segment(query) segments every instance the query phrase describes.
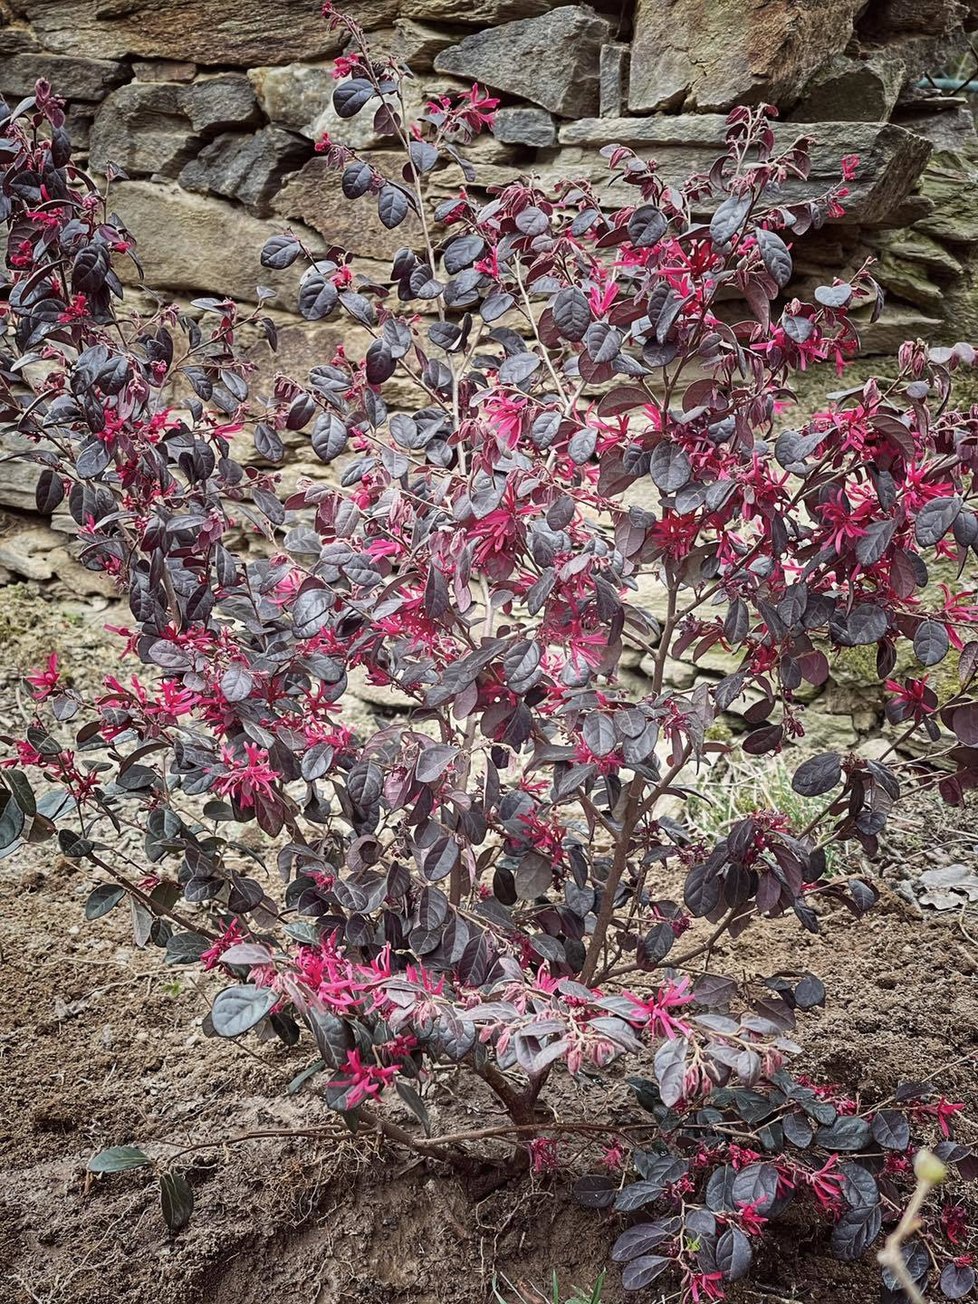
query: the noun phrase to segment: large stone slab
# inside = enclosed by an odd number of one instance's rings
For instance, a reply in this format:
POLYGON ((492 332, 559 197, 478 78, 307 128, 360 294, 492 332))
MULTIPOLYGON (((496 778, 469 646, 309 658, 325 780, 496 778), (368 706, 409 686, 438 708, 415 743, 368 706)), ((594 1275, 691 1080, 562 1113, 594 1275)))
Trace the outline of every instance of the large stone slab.
POLYGON ((946 297, 943 286, 929 275, 926 266, 914 260, 903 258, 889 251, 882 251, 874 264, 873 276, 883 286, 888 299, 893 295, 927 313, 939 316, 943 311, 946 297))
POLYGON ((204 134, 239 128, 260 120, 255 94, 249 79, 242 73, 223 73, 199 76, 181 92, 181 106, 195 130, 204 134))
MULTIPOLYGON (((923 172, 932 148, 924 138, 891 124, 857 123, 793 123, 777 123, 774 128, 778 148, 787 148, 800 134, 814 139, 811 175, 806 179, 788 178, 778 194, 787 203, 818 196, 840 180, 839 161, 844 154, 858 154, 860 161, 849 189, 843 222, 869 224, 884 222, 910 193, 923 172)), ((632 146, 640 155, 658 160, 663 177, 674 183, 694 172, 706 170, 723 147, 726 121, 721 115, 686 114, 636 118, 588 118, 563 125, 558 136, 563 148, 551 164, 563 177, 584 173, 595 180, 607 175, 607 167, 594 151, 608 142, 632 146)))
POLYGON ((638 0, 635 15, 628 105, 634 113, 681 106, 703 110, 725 110, 738 103, 772 102, 781 105, 794 101, 817 68, 830 56, 842 52, 852 36, 854 14, 863 6, 863 0, 820 0, 816 3, 782 0, 779 4, 765 0, 638 0))
POLYGON ((133 79, 148 82, 192 82, 198 70, 193 62, 165 59, 154 59, 152 60, 135 60, 132 64, 133 79))
MULTIPOLYGON (((931 344, 942 342, 941 337, 946 328, 945 322, 935 314, 929 315, 911 306, 892 302, 886 305, 879 319, 874 323, 857 321, 857 328, 860 341, 860 351, 863 356, 876 355, 895 355, 905 341, 919 339, 931 344)), ((961 338, 964 332, 954 332, 954 339, 961 338)))
POLYGON ((0 536, 0 565, 14 574, 30 580, 44 581, 55 575, 55 552, 62 547, 63 538, 45 525, 27 525, 23 527, 4 531, 0 536))
MULTIPOLYGON (((272 123, 300 132, 310 138, 314 138, 316 121, 329 105, 336 83, 330 63, 291 63, 285 65, 256 67, 249 70, 248 76, 263 110, 272 123)), ((363 118, 369 118, 370 114, 364 113, 363 118)))
POLYGON ((920 187, 922 195, 933 202, 932 212, 917 223, 917 229, 930 236, 959 245, 978 245, 978 169, 966 156, 947 153, 936 156, 924 174, 920 187))
POLYGON ((130 176, 149 175, 175 177, 200 148, 202 137, 219 130, 250 124, 259 118, 257 101, 247 77, 235 73, 201 77, 188 85, 167 81, 136 81, 116 89, 102 104, 95 119, 90 139, 91 167, 103 172, 109 161, 123 168, 130 176))
POLYGON ((937 111, 901 112, 896 123, 931 141, 935 152, 967 153, 972 156, 978 148, 978 132, 976 132, 974 111, 966 105, 950 105, 943 101, 932 101, 926 107, 947 105, 937 111))
POLYGON ((35 35, 24 25, 10 22, 0 28, 0 54, 5 56, 18 54, 39 49, 39 43, 35 35))
MULTIPOLYGON (((366 195, 355 201, 348 200, 342 194, 339 173, 329 168, 321 156, 309 160, 302 169, 288 179, 273 203, 275 213, 283 217, 301 221, 319 233, 328 244, 336 244, 351 252, 375 259, 389 260, 400 247, 414 243, 420 234, 418 222, 410 216, 394 230, 389 230, 379 221, 375 197, 366 195)), ((397 177, 400 169, 400 156, 373 155, 373 162, 381 169, 397 177)))
POLYGON ((96 102, 103 100, 113 87, 124 81, 128 74, 126 69, 109 59, 65 56, 43 52, 25 52, 5 56, 0 63, 0 90, 12 96, 24 97, 33 93, 35 84, 40 79, 48 80, 57 94, 73 101, 96 102))
POLYGON ((879 40, 911 34, 921 33, 937 35, 954 30, 973 14, 974 5, 967 0, 879 0, 868 6, 860 24, 863 36, 879 40))
POLYGON ((218 136, 185 165, 179 175, 180 184, 186 189, 202 193, 212 193, 239 201, 259 216, 268 216, 271 211, 271 200, 286 175, 299 169, 311 152, 310 143, 277 127, 267 127, 248 135, 227 133, 218 136))
POLYGON ((119 88, 107 98, 94 120, 89 142, 90 166, 103 174, 109 164, 115 164, 131 176, 152 174, 173 177, 194 153, 198 142, 189 120, 182 112, 181 101, 182 87, 171 82, 133 83, 119 88))
POLYGON ((862 47, 880 47, 890 54, 897 55, 906 63, 910 81, 948 67, 948 58, 952 51, 964 51, 966 43, 965 32, 973 31, 978 13, 973 0, 873 0, 859 17, 857 24, 862 47))
POLYGON ((426 21, 484 26, 492 26, 545 14, 566 0, 473 0, 469 3, 461 4, 456 0, 402 0, 401 13, 411 18, 426 21))
POLYGON ((26 512, 36 512, 35 490, 42 470, 41 466, 26 459, 20 461, 15 455, 35 450, 35 445, 11 428, 0 432, 0 508, 12 508, 26 512))
POLYGON ((602 47, 600 58, 600 100, 599 109, 601 117, 619 117, 627 112, 627 93, 630 53, 630 47, 624 43, 614 42, 602 47))
POLYGON ((874 241, 884 252, 902 260, 920 264, 929 271, 950 279, 963 277, 965 266, 942 244, 916 229, 879 232, 874 241))
POLYGON ((844 56, 835 56, 815 74, 806 87, 802 98, 792 113, 792 118, 807 122, 866 121, 873 122, 888 121, 907 78, 907 68, 902 59, 879 55, 870 59, 860 60, 844 56))
POLYGON ((502 143, 524 145, 538 148, 553 146, 556 142, 556 127, 553 117, 543 109, 524 106, 501 107, 497 112, 493 126, 493 136, 502 143))
MULTIPOLYGON (((231 203, 184 192, 175 185, 163 186, 145 181, 127 181, 113 185, 110 203, 136 237, 138 252, 149 272, 154 288, 191 295, 212 294, 256 303, 258 284, 282 289, 286 308, 293 308, 297 268, 279 273, 260 267, 259 254, 268 237, 281 231, 284 224, 261 221, 231 203)), ((310 231, 301 233, 314 249, 321 244, 310 231)), ((135 278, 120 259, 120 276, 125 271, 131 285, 135 278)))
POLYGON ((398 62, 405 64, 415 73, 432 71, 436 56, 445 48, 457 42, 459 35, 458 26, 435 26, 415 21, 413 17, 401 17, 395 22, 393 31, 385 47, 398 62))
POLYGON ((526 99, 561 116, 571 118, 599 112, 599 69, 601 48, 613 34, 610 23, 586 5, 568 5, 543 15, 478 32, 440 53, 435 60, 436 71, 458 75, 526 99))
MULTIPOLYGON (((320 5, 306 0, 98 0, 17 0, 16 8, 29 19, 44 46, 59 53, 111 59, 133 57, 189 60, 203 65, 248 66, 323 57, 340 52, 348 38, 344 31, 331 31, 320 14, 320 5)), ((368 30, 390 24, 398 13, 398 0, 349 0, 343 8, 368 30)))

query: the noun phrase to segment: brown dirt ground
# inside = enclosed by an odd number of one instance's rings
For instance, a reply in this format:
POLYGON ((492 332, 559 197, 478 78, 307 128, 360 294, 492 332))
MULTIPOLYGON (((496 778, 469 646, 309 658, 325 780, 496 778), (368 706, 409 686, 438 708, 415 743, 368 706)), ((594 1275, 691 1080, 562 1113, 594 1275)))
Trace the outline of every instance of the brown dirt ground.
MULTIPOLYGON (((96 880, 43 845, 0 862, 0 1146, 5 1172, 0 1191, 0 1304, 124 1304, 151 1299, 160 1304, 470 1304, 489 1300, 494 1271, 517 1283, 542 1285, 556 1266, 563 1288, 591 1285, 605 1264, 616 1226, 572 1203, 567 1178, 517 1179, 493 1191, 474 1174, 465 1180, 336 1130, 319 1138, 271 1137, 201 1151, 185 1158, 198 1206, 189 1227, 174 1238, 164 1231, 154 1182, 141 1170, 104 1179, 87 1178, 84 1165, 93 1152, 111 1144, 137 1143, 161 1159, 181 1147, 256 1130, 322 1126, 330 1117, 312 1089, 288 1096, 284 1088, 311 1057, 303 1046, 289 1054, 276 1043, 229 1044, 205 1038, 199 1024, 214 986, 180 970, 161 970, 157 951, 134 948, 123 910, 87 925, 81 907, 96 880)), ((800 1030, 805 1069, 822 1080, 848 1083, 871 1103, 888 1095, 900 1079, 932 1077, 946 1093, 969 1104, 962 1135, 978 1142, 978 978, 978 926, 974 917, 922 916, 886 888, 879 909, 859 924, 840 910, 830 915, 823 936, 811 937, 786 920, 757 927, 715 956, 713 968, 749 977, 788 968, 816 971, 829 988, 826 1010, 807 1016, 800 1030)), ((842 1265, 826 1254, 826 1225, 800 1219, 761 1249, 751 1286, 736 1296, 736 1304, 868 1304, 879 1296, 874 1265, 842 1265)), ((921 806, 894 851, 902 876, 930 866, 946 841, 948 859, 974 854, 973 811, 948 820, 921 806)), ((457 1094, 451 1074, 431 1090, 436 1126, 457 1129, 480 1113, 479 1102, 457 1094)), ((94 673, 98 641, 89 624, 58 628, 79 677, 94 673)), ((0 710, 7 721, 17 718, 17 700, 0 675, 0 710)), ((617 1304, 623 1299, 613 1265, 602 1301, 617 1304)), ((569 1090, 566 1111, 595 1106, 569 1090)), ((960 1191, 978 1213, 974 1192, 960 1191)))

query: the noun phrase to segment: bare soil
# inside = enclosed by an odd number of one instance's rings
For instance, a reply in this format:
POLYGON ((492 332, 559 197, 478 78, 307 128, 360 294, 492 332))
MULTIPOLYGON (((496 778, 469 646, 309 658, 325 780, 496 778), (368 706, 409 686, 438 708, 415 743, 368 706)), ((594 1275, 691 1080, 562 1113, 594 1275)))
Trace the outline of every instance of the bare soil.
MULTIPOLYGON (((150 1300, 157 1304, 468 1304, 492 1299, 492 1277, 542 1288, 557 1267, 562 1287, 591 1286, 606 1262, 617 1224, 573 1204, 568 1187, 588 1156, 568 1154, 570 1171, 542 1179, 519 1176, 494 1189, 484 1173, 456 1174, 343 1132, 310 1087, 289 1095, 287 1085, 312 1057, 304 1046, 288 1052, 276 1042, 236 1044, 206 1038, 199 1025, 218 983, 161 967, 159 951, 135 948, 123 909, 86 924, 81 907, 97 879, 44 844, 0 862, 0 1142, 5 1172, 0 1191, 0 1304, 104 1304, 150 1300), (139 1144, 158 1160, 202 1142, 218 1143, 183 1157, 198 1206, 188 1229, 171 1238, 160 1217, 158 1190, 146 1169, 100 1179, 85 1174, 88 1157, 107 1145, 139 1144), (318 1137, 268 1136, 223 1145, 238 1133, 331 1127, 318 1137)), ((879 909, 859 923, 840 910, 829 915, 823 936, 812 937, 787 920, 762 924, 714 955, 713 969, 749 978, 785 969, 808 969, 822 976, 829 992, 826 1008, 806 1016, 800 1030, 805 1069, 820 1080, 846 1083, 870 1104, 886 1097, 901 1080, 931 1077, 949 1096, 968 1102, 962 1137, 978 1142, 975 1061, 978 1049, 978 930, 975 916, 922 915, 885 885, 879 909)), ((801 1211, 795 1223, 770 1236, 738 1304, 868 1304, 879 1297, 874 1264, 843 1265, 827 1255, 827 1224, 801 1211)), ((888 850, 887 877, 904 882, 944 854, 950 862, 974 856, 974 810, 948 816, 918 804, 888 850)), ((433 1087, 430 1103, 438 1128, 457 1129, 485 1115, 450 1074, 433 1087)), ((80 678, 100 673, 96 625, 55 621, 54 630, 80 678)), ((20 710, 9 665, 6 688, 0 675, 0 713, 14 725, 20 710)), ((602 1300, 614 1304, 624 1299, 613 1264, 602 1300)), ((566 1112, 597 1106, 568 1088, 566 1112)), ((959 1194, 978 1212, 974 1191, 959 1194)))

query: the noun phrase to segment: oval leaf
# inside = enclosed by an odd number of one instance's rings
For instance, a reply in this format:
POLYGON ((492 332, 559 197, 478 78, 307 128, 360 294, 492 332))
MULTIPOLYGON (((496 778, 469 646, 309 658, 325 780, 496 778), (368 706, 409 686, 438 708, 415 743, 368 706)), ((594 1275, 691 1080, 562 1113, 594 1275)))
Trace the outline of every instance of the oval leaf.
POLYGON ((114 1173, 148 1165, 152 1162, 144 1152, 135 1147, 123 1145, 109 1148, 95 1155, 87 1164, 88 1171, 95 1173, 114 1173))
POLYGON ((113 909, 125 897, 125 890, 121 887, 114 885, 101 885, 92 891, 86 902, 84 910, 85 918, 90 921, 95 920, 103 916, 113 909))
POLYGON ((942 661, 949 651, 949 639, 945 626, 936 620, 925 620, 918 628, 914 636, 913 645, 915 655, 920 663, 925 666, 932 666, 942 661))
POLYGON ((249 983, 225 989, 217 995, 211 1011, 211 1018, 216 1035, 227 1037, 237 1037, 252 1028, 267 1015, 278 1000, 278 994, 270 988, 259 988, 249 983))
POLYGON ((646 1255, 632 1260, 622 1271, 622 1285, 627 1290, 640 1290, 647 1286, 659 1276, 673 1261, 668 1257, 656 1255, 646 1255))
POLYGON ((619 1184, 606 1175, 588 1175, 578 1179, 573 1188, 573 1193, 576 1200, 582 1205, 589 1208, 605 1208, 610 1206, 614 1201, 619 1184))
POLYGON ((841 759, 840 754, 832 752, 819 755, 804 762, 795 772, 791 785, 795 792, 808 797, 823 795, 828 792, 840 782, 842 776, 841 759))
POLYGON ((663 493, 674 493, 685 485, 691 477, 692 469, 689 459, 681 447, 672 443, 665 442, 658 444, 651 457, 650 474, 653 481, 663 493))
POLYGON ((184 1176, 174 1173, 161 1173, 160 1180, 161 1207, 164 1219, 171 1232, 177 1232, 187 1225, 193 1212, 194 1204, 193 1190, 184 1176))
POLYGON ((881 1147, 896 1151, 905 1151, 910 1143, 911 1136, 909 1123, 906 1117, 901 1111, 893 1109, 883 1109, 874 1117, 872 1124, 872 1135, 881 1147))
POLYGON ((570 342, 578 342, 584 339, 591 321, 591 309, 587 298, 579 288, 569 287, 560 291, 557 295, 551 309, 556 327, 562 337, 570 342))

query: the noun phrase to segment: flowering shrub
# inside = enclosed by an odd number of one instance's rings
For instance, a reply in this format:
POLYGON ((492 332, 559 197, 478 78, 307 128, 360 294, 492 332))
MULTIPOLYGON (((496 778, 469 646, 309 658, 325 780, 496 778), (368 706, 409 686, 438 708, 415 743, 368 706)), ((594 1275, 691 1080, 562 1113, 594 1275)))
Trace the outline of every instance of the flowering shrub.
MULTIPOLYGON (((792 373, 854 353, 853 305, 879 300, 869 269, 816 290, 812 303, 788 297, 792 239, 841 211, 848 188, 802 202, 780 202, 782 183, 808 173, 807 141, 778 152, 767 109, 735 109, 717 164, 677 187, 625 147, 608 148, 609 187, 514 180, 483 203, 465 193, 432 205, 427 185, 447 165, 472 173, 462 151, 495 108, 484 92, 438 98, 408 124, 401 94, 405 70, 367 53, 356 25, 331 15, 353 38, 333 101, 341 119, 370 110, 375 132, 403 145, 405 164, 396 176, 325 137, 319 145, 350 199, 413 233, 383 282, 356 273, 343 250, 312 251, 291 231, 271 238, 260 255, 265 269, 299 268, 297 308, 307 321, 347 320, 373 337, 362 359, 340 350, 302 382, 278 375, 268 393, 254 393, 238 340, 254 324, 276 341, 265 314, 216 297, 142 316, 124 309, 117 260, 135 258, 133 242, 94 183, 72 164, 60 104, 44 83, 3 122, 1 215, 8 229, 0 370, 2 418, 31 442, 41 511, 68 506, 87 566, 115 576, 132 618, 118 633, 140 674, 111 673, 93 702, 60 681, 56 659, 28 678, 38 711, 24 738, 7 738, 0 845, 57 836, 62 851, 105 875, 87 903, 93 920, 129 899, 140 943, 228 978, 208 1017, 214 1034, 316 1042, 309 1077, 333 1110, 443 1161, 484 1137, 507 1137, 537 1173, 558 1165, 562 1137, 603 1138, 602 1173, 577 1183, 583 1202, 639 1216, 613 1247, 631 1289, 672 1271, 686 1301, 717 1299, 748 1269, 754 1242, 794 1199, 825 1211, 840 1255, 858 1257, 898 1213, 913 1123, 930 1120, 944 1133, 939 1156, 974 1177, 976 1158, 949 1135, 957 1107, 919 1083, 872 1107, 789 1073, 797 1015, 826 997, 813 974, 773 974, 763 995, 692 967, 722 936, 786 913, 814 932, 824 900, 863 915, 877 895, 866 880, 824 877, 826 841, 855 841, 871 855, 901 788, 895 744, 878 759, 830 752, 804 760, 793 776, 798 793, 827 798, 820 816, 798 829, 779 811, 757 810, 708 847, 662 811, 667 798, 685 795, 710 757, 736 746, 758 757, 802 738, 804 689, 824 683, 837 650, 872 645, 901 736, 953 737, 940 792, 955 803, 978 782, 977 615, 969 595, 927 588, 930 562, 964 563, 977 540, 978 413, 950 409, 951 372, 975 359, 971 348, 903 347, 898 379, 869 382, 799 430, 779 429, 792 373), (508 1121, 470 1133, 433 1137, 423 1095, 433 1065, 449 1062, 484 1080, 508 1121), (555 1120, 546 1095, 555 1074, 598 1076, 631 1061, 638 1122, 555 1120), (413 701, 400 723, 363 732, 343 709, 351 669, 413 701), (666 688, 667 658, 721 648, 736 667, 718 683, 666 688), (961 689, 939 703, 925 676, 894 677, 901 642, 928 668, 957 649, 961 689), (329 473, 280 493, 285 432, 304 432, 329 473), (749 731, 736 744, 709 740, 717 716, 747 696, 749 731), (647 692, 629 691, 617 672, 626 643, 652 657, 647 692), (395 1096, 417 1114, 420 1130, 397 1125, 384 1104, 395 1096), (650 576, 663 596, 660 617, 642 607, 650 576), (264 466, 234 456, 248 432, 264 466), (142 856, 126 852, 122 832, 139 834, 142 856)), ((959 1299, 975 1282, 953 1204, 904 1249, 919 1279, 937 1262, 945 1295, 959 1299)), ((190 1187, 165 1172, 164 1208, 175 1227, 189 1216, 190 1187)), ((148 1162, 125 1146, 94 1161, 98 1172, 148 1162)))

